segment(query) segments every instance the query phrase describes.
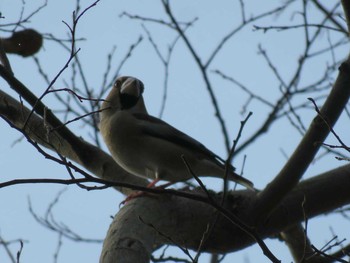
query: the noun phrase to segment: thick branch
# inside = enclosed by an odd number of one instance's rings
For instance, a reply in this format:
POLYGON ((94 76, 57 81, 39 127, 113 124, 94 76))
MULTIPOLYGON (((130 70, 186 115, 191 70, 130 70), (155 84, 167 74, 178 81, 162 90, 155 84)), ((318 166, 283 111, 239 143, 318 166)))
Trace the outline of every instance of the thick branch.
MULTIPOLYGON (((131 262, 122 260, 127 256, 129 258, 142 257, 144 260, 134 262, 147 262, 151 252, 161 245, 167 244, 176 245, 197 250, 208 226, 216 215, 216 211, 209 204, 179 197, 178 196, 158 196, 144 197, 135 199, 122 208, 115 218, 109 230, 103 246, 100 262, 107 263, 118 258, 119 262, 131 262)), ((285 198, 283 203, 278 206, 265 222, 258 222, 255 227, 261 238, 269 238, 303 221, 305 216, 310 219, 321 214, 329 212, 350 202, 349 190, 350 186, 350 164, 336 169, 302 182, 285 198)), ((242 249, 255 243, 252 238, 224 218, 220 216, 210 235, 202 246, 202 251, 218 253, 227 253, 242 249)), ((244 222, 249 222, 252 215, 248 213, 255 197, 248 191, 237 191, 231 193, 227 201, 227 208, 244 222)))
MULTIPOLYGON (((10 73, 4 66, 0 65, 0 76, 5 79, 12 89, 13 89, 19 94, 33 107, 33 111, 43 117, 45 113, 47 123, 48 122, 53 128, 61 127, 58 131, 62 137, 71 142, 75 142, 77 138, 67 127, 63 126, 63 124, 40 100, 23 84, 10 73)), ((21 128, 24 126, 25 122, 21 128)))
POLYGON ((300 223, 289 228, 281 233, 281 236, 286 243, 292 254, 295 262, 319 263, 329 263, 334 262, 328 258, 319 255, 312 249, 312 245, 306 234, 304 229, 300 223))
POLYGON ((256 215, 255 219, 260 220, 269 214, 297 184, 314 158, 322 143, 330 132, 329 127, 333 127, 345 107, 350 95, 350 62, 346 60, 339 69, 339 75, 333 88, 320 112, 321 116, 316 116, 299 145, 283 168, 273 181, 259 194, 256 206, 252 209, 256 215), (323 120, 327 120, 327 123, 323 120))
MULTIPOLYGON (((48 131, 45 121, 37 115, 33 114, 27 124, 25 131, 29 136, 30 138, 47 148, 51 149, 83 166, 95 175, 103 179, 110 181, 129 182, 127 183, 143 186, 147 185, 147 181, 138 177, 126 173, 123 169, 118 166, 111 156, 95 146, 75 136, 75 143, 78 150, 72 149, 72 145, 56 131, 48 131), (85 156, 82 158, 81 153, 85 156), (87 154, 89 157, 87 162, 87 154)), ((0 90, 0 115, 5 117, 12 122, 15 127, 22 128, 30 112, 26 107, 4 92, 0 90)), ((123 194, 129 194, 131 190, 126 188, 118 188, 123 194)))

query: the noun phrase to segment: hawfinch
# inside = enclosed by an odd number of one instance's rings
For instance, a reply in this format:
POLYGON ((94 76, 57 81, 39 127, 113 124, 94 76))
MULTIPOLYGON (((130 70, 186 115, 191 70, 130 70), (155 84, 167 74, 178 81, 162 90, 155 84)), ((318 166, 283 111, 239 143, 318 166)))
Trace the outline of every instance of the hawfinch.
MULTIPOLYGON (((151 179, 155 181, 162 180, 173 182, 186 181, 192 177, 187 167, 184 162, 184 158, 194 174, 198 176, 210 176, 223 178, 225 174, 225 166, 223 160, 199 142, 163 121, 148 114, 144 102, 142 95, 144 88, 143 83, 138 79, 131 77, 121 77, 116 80, 112 89, 102 105, 100 115, 100 131, 107 146, 115 161, 124 169, 130 173, 139 176, 151 179)), ((254 190, 252 182, 238 175, 234 171, 234 166, 229 166, 228 179, 237 183, 254 190)))

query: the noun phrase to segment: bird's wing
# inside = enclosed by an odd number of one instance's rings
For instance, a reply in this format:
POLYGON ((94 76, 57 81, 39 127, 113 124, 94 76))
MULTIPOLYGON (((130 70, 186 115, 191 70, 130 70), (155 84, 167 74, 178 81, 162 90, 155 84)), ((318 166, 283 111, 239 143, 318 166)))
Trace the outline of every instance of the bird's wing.
POLYGON ((183 147, 190 151, 195 152, 200 156, 200 155, 205 158, 215 160, 218 164, 222 164, 217 160, 222 160, 221 158, 212 152, 199 142, 165 122, 159 119, 149 115, 145 114, 138 113, 134 113, 133 116, 142 123, 141 129, 144 134, 154 137, 158 139, 167 141, 168 143, 172 143, 179 146, 183 147))
MULTIPOLYGON (((172 143, 178 146, 184 147, 188 151, 195 153, 199 158, 201 158, 213 161, 219 166, 224 167, 224 160, 205 147, 204 145, 182 132, 163 121, 150 115, 138 113, 134 113, 133 116, 137 119, 140 124, 141 132, 146 135, 156 138, 159 140, 163 140, 168 143, 172 143)), ((234 173, 235 168, 230 164, 232 180, 237 182, 245 186, 250 189, 254 190, 253 183, 246 179, 234 173)))

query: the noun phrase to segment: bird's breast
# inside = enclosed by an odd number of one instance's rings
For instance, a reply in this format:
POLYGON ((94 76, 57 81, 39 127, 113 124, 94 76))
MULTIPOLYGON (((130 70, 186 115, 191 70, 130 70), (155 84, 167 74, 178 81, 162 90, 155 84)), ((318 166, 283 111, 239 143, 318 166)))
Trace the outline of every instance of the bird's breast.
POLYGON ((147 160, 143 154, 144 150, 144 144, 140 135, 139 127, 137 125, 131 115, 122 112, 118 112, 111 117, 108 121, 101 121, 101 133, 106 144, 114 160, 125 170, 132 174, 139 176, 153 179, 156 177, 156 173, 153 168, 149 167, 147 160))

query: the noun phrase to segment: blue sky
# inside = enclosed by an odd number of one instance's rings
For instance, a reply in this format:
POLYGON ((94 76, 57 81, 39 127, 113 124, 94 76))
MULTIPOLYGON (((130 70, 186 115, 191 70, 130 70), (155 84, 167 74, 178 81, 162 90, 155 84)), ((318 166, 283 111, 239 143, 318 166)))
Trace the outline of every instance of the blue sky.
MULTIPOLYGON (((157 117, 161 107, 163 92, 164 70, 139 21, 119 16, 123 11, 144 16, 168 20, 159 1, 125 1, 102 0, 79 21, 77 36, 86 40, 78 42, 79 54, 90 87, 98 92, 106 66, 107 54, 116 46, 112 67, 115 69, 131 45, 142 35, 143 39, 120 73, 137 77, 145 83, 145 99, 148 111, 157 117)), ((283 77, 288 80, 297 63, 303 47, 303 32, 298 30, 261 32, 252 30, 254 24, 263 26, 301 21, 296 17, 285 15, 285 17, 274 17, 250 25, 227 43, 211 65, 210 70, 219 70, 237 79, 259 95, 274 103, 280 94, 277 81, 262 56, 258 54, 258 44, 266 49, 283 77)), ((226 157, 222 134, 198 69, 183 42, 179 41, 173 53, 170 71, 168 98, 163 119, 197 139, 222 157, 226 157)), ((28 197, 38 215, 44 215, 48 205, 64 187, 55 185, 21 185, 0 189, 0 236, 7 240, 22 238, 26 241, 21 258, 25 262, 53 262, 53 255, 58 243, 58 235, 39 226, 28 212, 28 197)), ((86 238, 103 239, 113 215, 117 212, 122 195, 111 189, 87 192, 74 186, 66 188, 54 210, 55 218, 86 238)), ((188 21, 198 17, 198 21, 186 33, 204 62, 221 38, 240 22, 239 1, 222 1, 219 6, 215 1, 177 1, 173 6, 175 15, 182 21, 188 21)), ((240 170, 244 155, 248 157, 243 173, 261 189, 283 166, 285 159, 282 151, 290 155, 301 137, 287 120, 279 120, 269 132, 235 159, 235 164, 240 170)), ((47 160, 5 123, 0 121, 0 130, 3 142, 0 147, 0 165, 2 169, 1 181, 17 178, 61 178, 66 176, 65 168, 47 160)), ((241 120, 247 115, 239 113, 248 97, 241 90, 211 72, 210 76, 231 138, 236 136, 241 120)), ((30 20, 25 26, 43 33, 54 32, 57 37, 68 37, 68 29, 61 20, 71 23, 71 16, 75 6, 73 1, 49 1, 47 6, 30 20)), ((97 262, 102 244, 75 243, 63 238, 63 244, 57 262, 97 262)), ((16 76, 38 96, 46 89, 46 84, 39 75, 32 59, 9 55, 10 61, 16 76)), ((67 61, 68 53, 52 41, 46 41, 38 56, 49 77, 53 78, 67 61)), ((330 227, 343 238, 348 238, 341 230, 346 225, 315 219, 308 227, 315 245, 321 246, 332 237, 330 227)), ((145 23, 164 55, 168 46, 176 36, 175 32, 159 24, 145 23)), ((268 109, 257 101, 250 103, 248 110, 254 113, 246 127, 241 141, 249 137, 264 119, 268 109)), ((0 11, 5 18, 0 21, 4 24, 16 21, 21 13, 22 1, 1 0, 0 11)), ((227 262, 234 259, 238 262, 268 262, 257 246, 227 256, 227 262)), ((301 81, 306 84, 322 73, 327 64, 332 58, 328 55, 316 60, 307 67, 301 81)), ((339 162, 330 156, 310 167, 306 177, 339 166, 339 162)), ((291 261, 288 251, 281 243, 266 241, 274 254, 285 262, 291 261)), ((247 16, 270 9, 266 2, 246 1, 247 16)), ((71 126, 75 133, 88 140, 88 129, 78 123, 71 126)), ((65 88, 65 81, 69 82, 70 74, 68 69, 55 84, 55 88, 65 88)), ((30 13, 40 5, 39 1, 28 2, 24 6, 24 14, 30 13)), ((60 107, 53 96, 44 98, 44 102, 52 108, 60 107)), ((207 183, 219 191, 221 183, 214 179, 206 179, 207 183)), ((312 111, 304 111, 303 120, 306 125, 314 115, 312 111)), ((345 58, 348 51, 339 49, 335 55, 337 59, 345 58)), ((16 97, 4 82, 0 81, 0 88, 16 97)), ((9 247, 15 253, 20 245, 16 243, 9 247)), ((327 43, 327 35, 323 34, 320 45, 327 43)), ((0 259, 8 257, 0 247, 0 259)), ((307 96, 300 95, 297 99, 306 102, 307 96)), ((92 1, 82 1, 83 8, 92 1)), ((331 222, 341 222, 335 216, 331 222)), ((209 262, 204 256, 202 262, 209 262)))

